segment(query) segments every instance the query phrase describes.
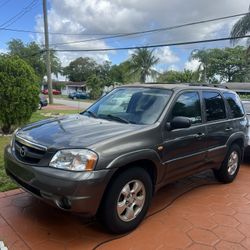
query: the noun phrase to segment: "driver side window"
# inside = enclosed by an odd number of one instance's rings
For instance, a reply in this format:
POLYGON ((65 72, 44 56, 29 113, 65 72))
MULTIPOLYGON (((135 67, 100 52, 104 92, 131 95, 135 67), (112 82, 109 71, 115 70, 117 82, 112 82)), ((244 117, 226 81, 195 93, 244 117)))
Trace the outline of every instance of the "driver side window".
POLYGON ((187 92, 182 94, 181 94, 176 101, 176 102, 172 110, 171 117, 172 120, 174 117, 181 116, 186 117, 190 119, 192 124, 202 123, 200 100, 198 92, 187 92))

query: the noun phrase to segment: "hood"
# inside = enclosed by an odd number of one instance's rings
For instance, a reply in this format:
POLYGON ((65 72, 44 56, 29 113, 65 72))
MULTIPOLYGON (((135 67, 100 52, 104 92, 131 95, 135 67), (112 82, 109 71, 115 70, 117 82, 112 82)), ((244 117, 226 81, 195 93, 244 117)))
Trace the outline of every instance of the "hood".
POLYGON ((82 148, 89 147, 99 142, 123 134, 125 138, 128 134, 128 133, 133 131, 138 130, 142 127, 146 127, 144 125, 126 124, 114 121, 110 121, 102 119, 98 119, 82 115, 71 115, 53 119, 49 119, 34 123, 27 126, 18 131, 18 136, 31 142, 45 146, 49 149, 74 148, 82 148))

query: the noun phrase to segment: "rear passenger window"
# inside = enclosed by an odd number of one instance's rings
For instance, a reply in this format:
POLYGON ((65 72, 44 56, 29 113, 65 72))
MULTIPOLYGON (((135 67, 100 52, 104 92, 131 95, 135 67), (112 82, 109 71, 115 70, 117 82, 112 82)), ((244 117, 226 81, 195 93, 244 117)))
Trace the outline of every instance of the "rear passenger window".
POLYGON ((241 102, 239 98, 236 94, 227 92, 224 92, 223 95, 229 105, 231 112, 232 118, 242 117, 244 114, 244 110, 241 102))
POLYGON ((206 116, 207 121, 213 121, 222 119, 226 118, 226 115, 224 102, 222 97, 218 92, 208 91, 203 91, 203 98, 205 102, 206 116))
POLYGON ((191 121, 193 124, 202 122, 201 115, 200 99, 198 93, 196 92, 188 92, 181 94, 176 101, 176 102, 172 110, 172 120, 174 117, 181 116, 188 117, 191 121))

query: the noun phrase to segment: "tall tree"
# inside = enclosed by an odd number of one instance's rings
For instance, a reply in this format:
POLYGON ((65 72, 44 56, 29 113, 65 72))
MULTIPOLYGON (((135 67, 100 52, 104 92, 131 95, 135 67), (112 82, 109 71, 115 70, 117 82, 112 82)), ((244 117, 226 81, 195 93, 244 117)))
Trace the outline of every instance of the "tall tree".
POLYGON ((215 76, 216 75, 220 77, 220 81, 237 82, 242 82, 246 80, 247 74, 249 70, 249 64, 247 59, 245 55, 246 54, 246 50, 243 46, 237 46, 233 48, 213 49, 209 50, 210 66, 210 72, 211 76, 215 76))
POLYGON ((157 73, 153 68, 152 70, 153 66, 157 64, 159 60, 159 58, 156 58, 153 53, 153 50, 150 50, 146 48, 139 48, 132 54, 131 63, 131 71, 136 74, 137 72, 140 76, 140 82, 145 83, 146 79, 147 76, 151 75, 155 75, 157 73))
POLYGON ((82 58, 84 57, 79 57, 73 61, 66 67, 63 70, 63 75, 67 76, 67 78, 71 81, 78 82, 85 81, 92 75, 96 73, 98 65, 97 64, 94 60, 88 57, 82 58))
POLYGON ((158 78, 157 81, 167 83, 187 83, 198 82, 198 78, 199 78, 198 72, 194 72, 190 70, 179 71, 169 70, 171 71, 166 71, 161 74, 158 78))
MULTIPOLYGON (((250 32, 250 13, 249 13, 245 15, 236 22, 232 28, 230 35, 231 36, 231 40, 232 44, 234 44, 238 43, 239 40, 242 40, 235 37, 242 36, 243 36, 250 32)), ((248 46, 247 53, 250 53, 250 39, 248 39, 247 42, 248 46)), ((248 11, 250 12, 250 4, 249 7, 248 11)))
MULTIPOLYGON (((45 56, 42 52, 42 48, 35 42, 30 42, 32 43, 25 44, 19 39, 14 39, 8 42, 8 46, 9 54, 13 56, 18 56, 29 64, 34 70, 37 76, 38 76, 40 80, 41 82, 43 78, 46 74, 46 71, 45 56)), ((61 74, 61 63, 58 57, 56 57, 55 52, 51 50, 51 61, 52 71, 57 77, 60 72, 61 74)))
POLYGON ((208 81, 208 77, 209 71, 208 73, 209 67, 209 52, 210 51, 202 49, 204 50, 193 50, 191 53, 191 59, 197 59, 200 63, 199 67, 198 68, 198 72, 200 72, 201 78, 205 83, 208 81))

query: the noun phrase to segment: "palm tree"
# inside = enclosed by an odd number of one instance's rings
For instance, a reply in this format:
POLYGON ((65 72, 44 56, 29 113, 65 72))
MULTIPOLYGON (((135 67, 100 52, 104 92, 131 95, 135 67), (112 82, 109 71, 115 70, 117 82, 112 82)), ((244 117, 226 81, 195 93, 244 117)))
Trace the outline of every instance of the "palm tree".
MULTIPOLYGON (((240 39, 236 37, 247 35, 246 34, 250 32, 250 13, 249 13, 245 15, 236 22, 232 28, 230 35, 231 37, 231 42, 232 44, 236 44, 240 39)), ((248 39, 247 42, 248 46, 247 53, 249 53, 250 51, 250 39, 248 39)), ((250 12, 250 5, 248 11, 250 12)))
POLYGON ((146 79, 147 76, 156 74, 157 72, 156 70, 152 69, 153 66, 158 63, 159 59, 160 58, 156 58, 153 54, 153 50, 149 50, 146 48, 139 48, 132 54, 131 63, 131 67, 132 73, 136 73, 139 74, 140 78, 140 82, 145 83, 146 79))
POLYGON ((198 66, 198 71, 201 75, 201 80, 203 80, 206 84, 208 80, 207 74, 208 76, 209 60, 209 52, 207 50, 201 49, 203 50, 193 50, 191 53, 191 59, 197 59, 200 63, 199 68, 198 66))

